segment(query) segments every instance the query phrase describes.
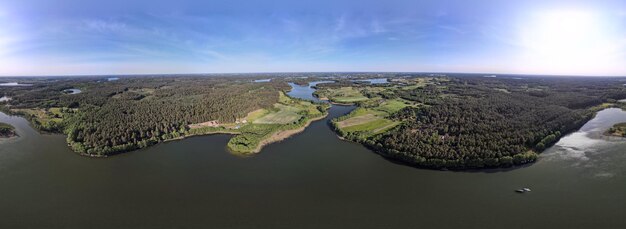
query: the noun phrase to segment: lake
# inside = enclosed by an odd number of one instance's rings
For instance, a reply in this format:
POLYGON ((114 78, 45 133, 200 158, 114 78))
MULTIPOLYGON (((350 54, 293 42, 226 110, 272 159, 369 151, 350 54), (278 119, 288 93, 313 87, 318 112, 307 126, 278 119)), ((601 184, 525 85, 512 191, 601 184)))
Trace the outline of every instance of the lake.
POLYGON ((1 97, 0 98, 0 102, 4 102, 12 100, 10 99, 12 98, 5 96, 1 97))
POLYGON ((10 82, 6 83, 0 83, 0 86, 4 87, 8 87, 25 86, 32 86, 32 84, 24 84, 16 82, 10 82))
POLYGON ((258 80, 253 80, 253 82, 258 82, 256 83, 265 82, 269 82, 272 80, 270 79, 256 79, 258 80))
POLYGON ((331 83, 336 81, 315 81, 313 82, 309 82, 309 86, 303 86, 297 85, 293 83, 289 83, 289 84, 292 88, 292 90, 287 93, 289 96, 299 98, 305 99, 317 102, 322 102, 317 97, 313 96, 313 92, 315 92, 314 86, 318 84, 325 83, 331 83))
POLYGON ((66 94, 74 95, 72 94, 78 94, 82 92, 82 90, 78 89, 67 89, 62 91, 66 94))
POLYGON ((352 81, 359 82, 369 82, 371 84, 383 84, 388 83, 388 79, 386 78, 379 78, 375 79, 371 79, 359 80, 354 80, 352 81))
MULTIPOLYGON (((618 109, 605 109, 577 132, 566 136, 553 147, 542 153, 538 162, 524 168, 467 172, 438 171, 413 168, 388 161, 358 144, 339 140, 329 127, 326 121, 347 113, 355 107, 333 105, 327 118, 311 124, 304 132, 282 142, 268 145, 256 156, 244 158, 230 154, 226 148, 229 135, 200 136, 157 145, 146 149, 102 159, 82 157, 70 151, 61 135, 39 134, 22 118, 0 114, 0 121, 13 124, 21 138, 0 144, 0 228, 190 228, 504 228, 626 228, 626 165, 626 140, 607 137, 600 134, 614 123, 626 122, 626 113, 618 109), (528 186, 533 192, 518 195, 513 190, 528 186)), ((292 95, 308 93, 312 88, 293 85, 292 95)))

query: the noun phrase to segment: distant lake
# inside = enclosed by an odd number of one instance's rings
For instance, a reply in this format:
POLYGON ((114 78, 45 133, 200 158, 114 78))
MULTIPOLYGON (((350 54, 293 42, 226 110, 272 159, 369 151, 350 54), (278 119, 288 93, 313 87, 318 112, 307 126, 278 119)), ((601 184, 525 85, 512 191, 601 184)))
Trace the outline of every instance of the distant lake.
POLYGON ((386 78, 379 78, 377 79, 373 79, 357 80, 353 80, 353 82, 368 82, 372 84, 383 84, 388 83, 388 79, 386 78))
POLYGON ((0 83, 0 86, 10 87, 23 86, 32 86, 32 84, 24 84, 16 82, 10 82, 8 83, 0 83))
POLYGON ((67 89, 62 91, 65 93, 68 94, 78 94, 82 92, 80 89, 67 89))
POLYGON ((11 100, 11 98, 6 96, 2 96, 4 97, 0 97, 0 102, 5 102, 11 100))
POLYGON ((270 79, 258 79, 256 80, 253 81, 257 83, 262 82, 269 82, 272 80, 270 79))
POLYGON ((117 77, 113 77, 111 78, 107 78, 107 81, 115 81, 120 79, 117 77))
POLYGON ((287 94, 292 97, 304 99, 313 101, 318 102, 320 102, 320 100, 314 96, 313 97, 313 92, 315 92, 314 86, 318 84, 325 83, 331 83, 336 81, 315 81, 309 83, 308 86, 301 86, 293 83, 289 83, 289 84, 292 88, 287 94))

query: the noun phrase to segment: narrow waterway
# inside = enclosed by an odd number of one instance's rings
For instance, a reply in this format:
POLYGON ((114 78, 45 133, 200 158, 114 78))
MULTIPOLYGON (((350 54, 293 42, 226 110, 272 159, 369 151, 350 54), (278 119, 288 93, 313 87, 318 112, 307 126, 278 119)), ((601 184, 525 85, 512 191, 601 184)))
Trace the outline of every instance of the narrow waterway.
MULTIPOLYGON (((309 228, 626 228, 626 200, 626 140, 600 135, 614 123, 626 121, 626 112, 616 109, 604 110, 577 132, 567 136, 543 154, 538 162, 528 167, 507 171, 458 172, 425 170, 399 165, 386 160, 357 144, 339 140, 328 126, 327 121, 350 111, 353 107, 333 106, 327 119, 312 123, 304 132, 279 143, 269 145, 255 157, 243 158, 229 154, 226 148, 229 135, 202 136, 161 144, 142 150, 102 159, 81 157, 70 151, 61 135, 42 135, 33 130, 24 119, 0 114, 0 121, 14 124, 21 138, 0 143, 0 228, 309 228), (512 190, 528 186, 534 191, 518 195, 512 190)), ((291 96, 312 89, 293 85, 291 96)))

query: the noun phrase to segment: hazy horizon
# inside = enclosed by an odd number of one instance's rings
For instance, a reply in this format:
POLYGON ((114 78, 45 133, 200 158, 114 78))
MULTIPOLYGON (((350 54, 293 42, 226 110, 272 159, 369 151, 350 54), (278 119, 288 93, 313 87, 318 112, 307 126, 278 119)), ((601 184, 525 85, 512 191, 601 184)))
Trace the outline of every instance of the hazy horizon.
POLYGON ((8 0, 0 4, 0 77, 32 76, 183 74, 327 72, 411 72, 583 76, 626 76, 626 1, 542 1, 536 0, 520 2, 498 1, 426 1, 417 3, 410 1, 319 1, 308 3, 284 1, 259 2, 255 1, 184 1, 176 4, 147 1, 110 1, 100 3, 66 0, 53 3, 41 0, 24 1, 8 0))
POLYGON ((626 75, 578 75, 572 74, 568 75, 550 74, 534 74, 512 73, 496 73, 474 72, 429 72, 417 71, 411 72, 389 71, 334 71, 310 71, 288 72, 280 72, 217 72, 183 73, 136 73, 126 74, 122 73, 108 74, 76 74, 54 75, 0 75, 0 79, 5 78, 18 78, 55 77, 124 77, 147 76, 185 76, 208 75, 252 75, 256 74, 260 75, 267 74, 319 74, 344 73, 348 74, 355 73, 369 73, 376 74, 374 73, 387 74, 424 74, 461 75, 488 76, 493 75, 500 76, 545 77, 577 77, 581 78, 588 77, 600 78, 604 77, 609 78, 625 78, 626 75))

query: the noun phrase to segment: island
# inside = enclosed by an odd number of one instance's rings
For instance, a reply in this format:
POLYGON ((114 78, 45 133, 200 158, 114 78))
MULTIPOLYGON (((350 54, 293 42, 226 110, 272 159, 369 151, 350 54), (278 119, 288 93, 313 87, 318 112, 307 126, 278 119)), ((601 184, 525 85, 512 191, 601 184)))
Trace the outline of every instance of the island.
POLYGON ((69 77, 28 79, 31 87, 8 87, 3 94, 11 95, 11 99, 0 104, 1 112, 24 116, 37 129, 43 132, 64 134, 69 147, 79 154, 92 157, 106 157, 147 147, 163 142, 210 134, 227 134, 232 135, 226 146, 232 153, 249 155, 260 152, 265 145, 280 141, 303 131, 311 123, 327 116, 332 106, 349 106, 353 108, 349 113, 332 119, 328 125, 342 139, 359 143, 390 160, 419 168, 459 170, 509 167, 535 162, 540 153, 554 144, 563 136, 577 130, 602 109, 624 106, 617 101, 626 97, 626 90, 617 78, 578 78, 499 76, 495 78, 469 74, 375 73, 273 73, 261 74, 143 76, 116 77, 116 81, 103 77, 69 77), (314 96, 323 102, 315 102, 289 96, 292 85, 307 85, 316 81, 314 96), (63 93, 69 88, 80 88, 81 93, 74 94, 63 93))
POLYGON ((604 133, 608 136, 622 137, 626 137, 626 123, 619 123, 617 124, 616 124, 604 133))
POLYGON ((4 123, 0 122, 0 138, 9 138, 18 136, 16 132, 14 127, 6 123, 4 123))

